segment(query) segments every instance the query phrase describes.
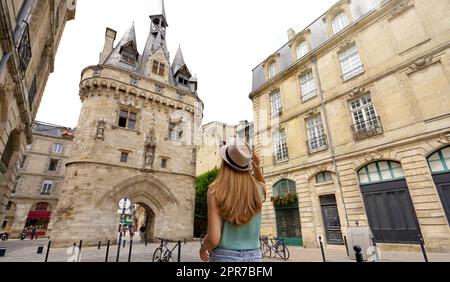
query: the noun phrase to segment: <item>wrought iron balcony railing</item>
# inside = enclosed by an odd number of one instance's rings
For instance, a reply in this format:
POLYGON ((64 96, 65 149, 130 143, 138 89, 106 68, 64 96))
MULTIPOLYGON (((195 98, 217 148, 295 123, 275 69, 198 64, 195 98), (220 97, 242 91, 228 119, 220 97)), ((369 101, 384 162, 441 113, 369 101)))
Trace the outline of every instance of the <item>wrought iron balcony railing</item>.
POLYGON ((342 75, 343 80, 346 81, 354 77, 355 77, 364 72, 364 65, 361 65, 348 72, 342 75))
POLYGON ((327 135, 325 134, 322 135, 317 137, 309 140, 306 142, 308 150, 309 155, 310 154, 326 150, 329 148, 328 143, 327 135))
POLYGON ((383 134, 384 132, 382 124, 380 117, 378 117, 353 125, 352 128, 354 139, 357 141, 372 137, 378 135, 383 134))

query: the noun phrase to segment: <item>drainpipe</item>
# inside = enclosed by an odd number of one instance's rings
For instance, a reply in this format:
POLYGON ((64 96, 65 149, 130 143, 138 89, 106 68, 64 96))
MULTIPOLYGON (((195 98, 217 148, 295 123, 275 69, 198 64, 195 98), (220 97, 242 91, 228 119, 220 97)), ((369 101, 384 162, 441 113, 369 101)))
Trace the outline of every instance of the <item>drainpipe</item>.
POLYGON ((330 146, 331 152, 331 156, 337 180, 342 202, 344 207, 344 211, 347 227, 350 227, 346 204, 344 199, 342 187, 341 182, 340 174, 337 167, 336 155, 332 135, 330 134, 330 130, 327 111, 325 105, 325 101, 323 93, 319 71, 317 65, 317 61, 316 57, 312 58, 314 74, 317 79, 319 95, 321 100, 321 106, 323 113, 324 120, 328 137, 328 141, 330 146))

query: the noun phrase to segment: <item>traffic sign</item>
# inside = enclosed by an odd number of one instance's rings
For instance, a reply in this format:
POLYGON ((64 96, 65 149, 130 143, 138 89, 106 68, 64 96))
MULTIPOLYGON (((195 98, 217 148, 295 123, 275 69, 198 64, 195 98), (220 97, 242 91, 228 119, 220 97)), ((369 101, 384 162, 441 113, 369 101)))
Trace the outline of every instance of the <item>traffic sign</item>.
POLYGON ((125 215, 131 215, 132 213, 130 209, 125 209, 125 211, 122 209, 118 209, 117 214, 121 214, 123 213, 125 215))
POLYGON ((120 200, 119 204, 119 208, 122 209, 129 209, 131 205, 131 201, 128 199, 123 199, 121 200, 120 200))

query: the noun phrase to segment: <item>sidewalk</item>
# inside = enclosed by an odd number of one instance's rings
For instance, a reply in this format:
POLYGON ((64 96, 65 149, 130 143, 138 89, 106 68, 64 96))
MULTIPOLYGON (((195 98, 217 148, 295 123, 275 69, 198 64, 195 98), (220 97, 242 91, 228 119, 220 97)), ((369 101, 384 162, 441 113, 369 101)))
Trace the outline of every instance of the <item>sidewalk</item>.
MULTIPOLYGON (((7 246, 6 257, 0 257, 0 262, 44 262, 47 249, 48 240, 42 239, 35 241, 26 240, 28 241, 11 240, 7 242, 0 242, 0 246, 7 246), (37 249, 39 245, 44 246, 44 250, 43 254, 37 254, 37 249)), ((291 257, 289 262, 322 262, 322 257, 320 249, 307 249, 299 247, 289 247, 291 257)), ((381 262, 423 262, 424 258, 421 252, 391 252, 381 251, 381 262)), ((160 244, 149 244, 146 246, 142 243, 135 243, 132 249, 132 262, 152 262, 153 254, 160 244)), ((106 246, 101 246, 100 250, 95 247, 82 248, 80 258, 80 262, 104 262, 106 255, 106 246)), ((71 247, 66 249, 50 249, 49 258, 49 262, 73 262, 77 260, 77 253, 72 254, 73 248, 71 247)), ((199 242, 188 242, 186 245, 182 243, 181 250, 181 262, 201 262, 198 256, 199 242)), ((348 258, 345 249, 336 249, 325 249, 325 253, 327 262, 355 262, 348 258)), ((429 262, 450 262, 450 253, 428 253, 429 262)), ((129 244, 127 240, 126 247, 120 249, 120 262, 128 262, 129 244)), ((115 262, 117 254, 117 245, 110 246, 108 262, 115 262)), ((280 259, 264 259, 268 262, 284 262, 280 259)), ((177 250, 175 250, 173 255, 175 260, 177 259, 177 250)), ((175 244, 168 244, 171 249, 175 244)))

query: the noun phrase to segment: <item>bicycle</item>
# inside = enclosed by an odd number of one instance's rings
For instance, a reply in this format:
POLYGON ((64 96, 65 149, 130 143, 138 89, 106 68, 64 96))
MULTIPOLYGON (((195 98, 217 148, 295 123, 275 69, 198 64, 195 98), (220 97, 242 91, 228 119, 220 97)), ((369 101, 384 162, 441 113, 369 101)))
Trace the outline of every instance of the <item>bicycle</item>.
POLYGON ((171 249, 170 250, 167 246, 171 241, 166 239, 158 238, 157 239, 161 241, 161 242, 160 246, 156 249, 153 255, 153 262, 175 262, 175 261, 172 255, 174 251, 178 246, 178 244, 176 245, 171 249))
POLYGON ((263 259, 264 257, 273 258, 277 258, 277 256, 286 261, 290 259, 290 253, 288 248, 285 243, 285 240, 274 237, 273 238, 269 238, 269 236, 262 236, 260 240, 261 240, 261 250, 263 255, 263 259), (273 252, 273 257, 272 255, 273 252))

